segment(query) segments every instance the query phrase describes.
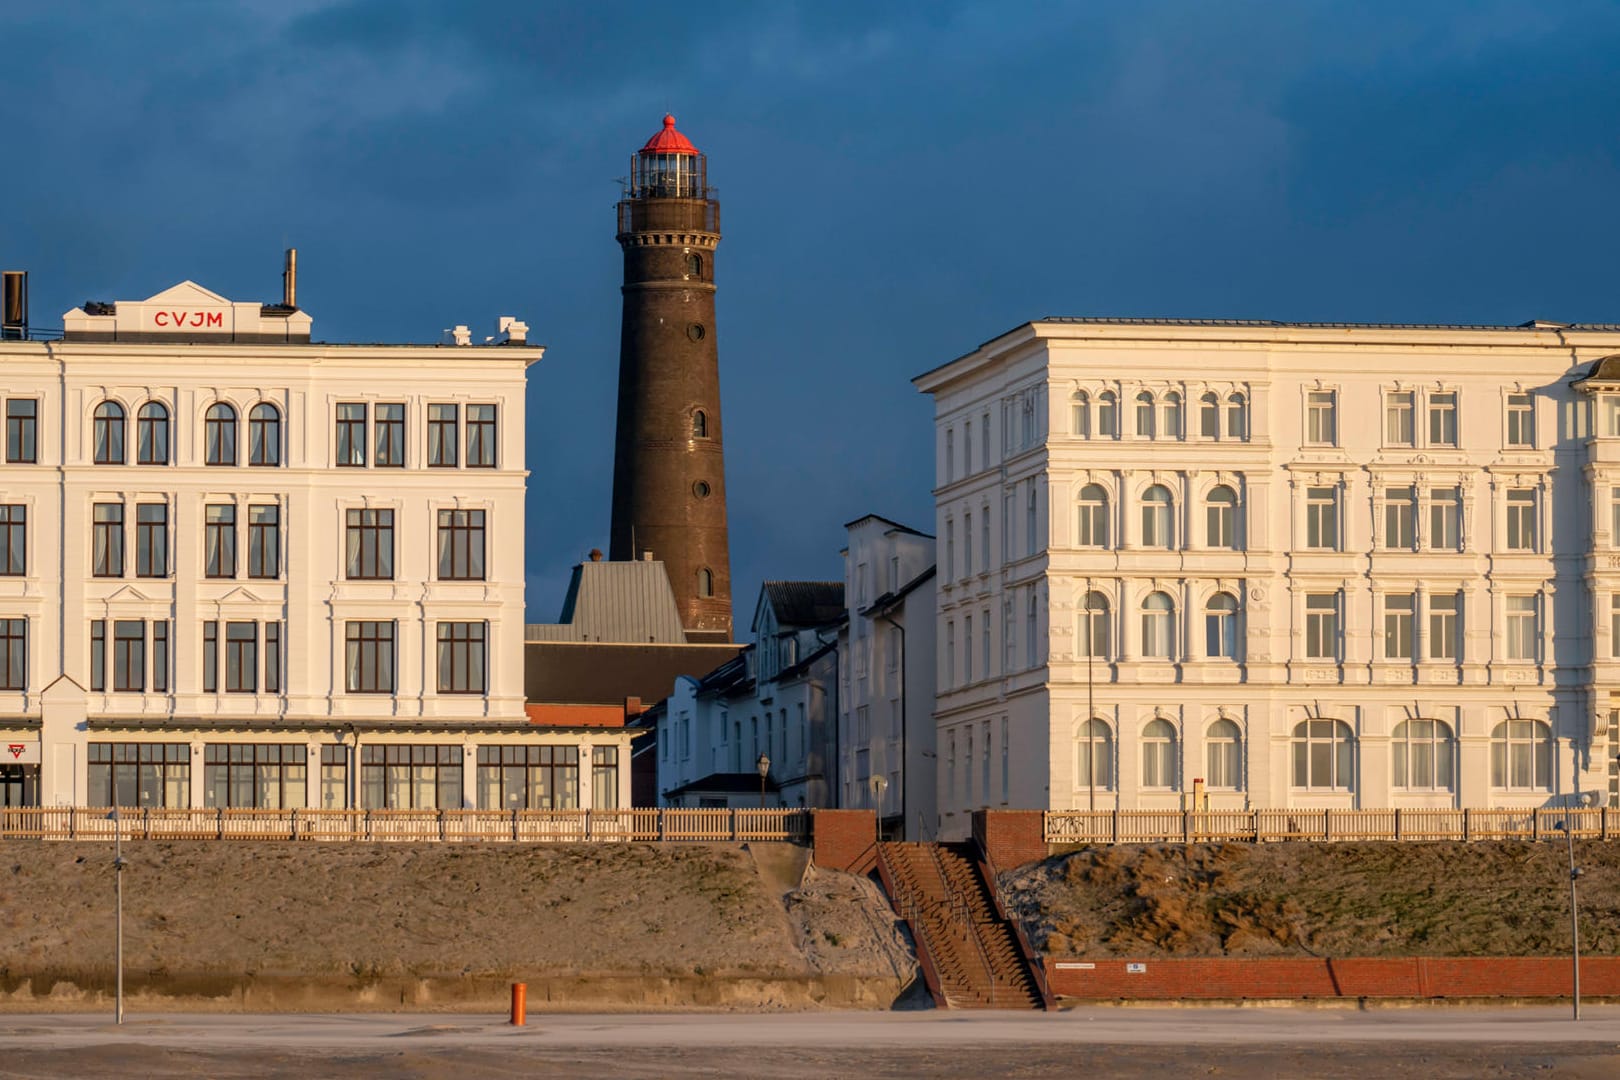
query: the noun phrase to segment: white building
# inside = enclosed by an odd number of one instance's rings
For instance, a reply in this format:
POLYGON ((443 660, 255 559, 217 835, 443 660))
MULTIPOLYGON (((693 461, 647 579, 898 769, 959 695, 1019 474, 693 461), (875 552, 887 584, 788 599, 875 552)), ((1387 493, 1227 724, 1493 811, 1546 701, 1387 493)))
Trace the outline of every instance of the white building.
POLYGON ((144 301, 91 305, 66 313, 61 341, 0 341, 6 438, 0 488, 0 803, 28 805, 474 807, 590 805, 593 788, 628 806, 628 737, 536 728, 524 713, 524 372, 543 350, 523 345, 525 326, 507 322, 496 347, 314 345, 308 316, 292 304, 235 303, 187 281, 144 301))
POLYGON ((1215 807, 1529 807, 1589 794, 1617 805, 1615 679, 1620 673, 1620 358, 1591 369, 1620 346, 1620 326, 1427 327, 1085 319, 1028 323, 914 380, 935 401, 937 455, 940 801, 946 831, 960 834, 977 805, 1064 809, 1177 807, 1198 787, 1215 807), (988 778, 974 766, 987 726, 1009 763, 988 778))

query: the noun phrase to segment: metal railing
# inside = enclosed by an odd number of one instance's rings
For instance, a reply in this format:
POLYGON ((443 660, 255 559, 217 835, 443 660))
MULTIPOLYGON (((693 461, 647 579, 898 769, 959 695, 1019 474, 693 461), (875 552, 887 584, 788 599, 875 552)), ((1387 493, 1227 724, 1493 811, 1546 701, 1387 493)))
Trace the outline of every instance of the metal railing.
POLYGON ((801 809, 651 808, 581 810, 393 810, 123 808, 115 825, 108 807, 0 808, 0 839, 112 841, 116 829, 123 840, 288 840, 384 842, 478 842, 785 841, 806 844, 810 835, 810 812, 801 809))
POLYGON ((1563 836, 1558 825, 1568 821, 1573 837, 1606 840, 1620 837, 1620 810, 1605 807, 1541 809, 1273 809, 1238 811, 1121 810, 1117 811, 1049 811, 1044 814, 1044 839, 1052 844, 1116 844, 1239 841, 1259 842, 1302 841, 1536 840, 1563 836))

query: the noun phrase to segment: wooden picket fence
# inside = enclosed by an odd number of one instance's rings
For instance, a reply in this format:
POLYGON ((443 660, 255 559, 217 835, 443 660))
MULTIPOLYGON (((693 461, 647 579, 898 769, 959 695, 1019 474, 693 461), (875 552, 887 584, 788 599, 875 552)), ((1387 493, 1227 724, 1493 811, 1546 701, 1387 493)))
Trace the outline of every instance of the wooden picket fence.
POLYGON ((0 839, 112 841, 116 828, 124 840, 286 840, 388 842, 487 842, 778 841, 808 843, 811 815, 803 809, 651 808, 579 810, 435 810, 203 809, 123 808, 115 822, 109 807, 0 808, 0 839))
POLYGON ((1053 811, 1045 813, 1045 841, 1054 844, 1106 844, 1185 843, 1215 841, 1377 841, 1542 839, 1563 838, 1565 822, 1577 839, 1620 839, 1620 810, 1594 806, 1589 808, 1485 809, 1275 809, 1193 812, 1169 810, 1053 811))

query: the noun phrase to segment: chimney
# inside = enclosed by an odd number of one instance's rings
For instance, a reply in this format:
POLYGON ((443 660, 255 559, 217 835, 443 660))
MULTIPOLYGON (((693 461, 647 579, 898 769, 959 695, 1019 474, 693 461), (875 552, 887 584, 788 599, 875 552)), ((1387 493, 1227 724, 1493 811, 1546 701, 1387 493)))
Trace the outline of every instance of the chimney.
POLYGON ((644 562, 654 562, 654 554, 652 550, 648 549, 643 551, 642 556, 644 562))
POLYGON ((0 275, 0 340, 23 340, 27 338, 28 328, 28 275, 26 271, 2 271, 0 275))
POLYGON ((444 331, 450 343, 456 346, 471 346, 471 335, 470 328, 464 324, 460 324, 451 329, 444 331))
POLYGON ((497 331, 494 341, 499 344, 507 344, 520 345, 526 344, 526 336, 529 328, 527 324, 512 316, 500 316, 498 320, 497 331))
POLYGON ((589 553, 588 557, 591 562, 600 562, 603 558, 603 554, 601 550, 594 547, 589 553))
POLYGON ((296 272, 297 253, 296 248, 288 248, 285 254, 285 266, 283 276, 283 305, 288 308, 296 308, 296 272))

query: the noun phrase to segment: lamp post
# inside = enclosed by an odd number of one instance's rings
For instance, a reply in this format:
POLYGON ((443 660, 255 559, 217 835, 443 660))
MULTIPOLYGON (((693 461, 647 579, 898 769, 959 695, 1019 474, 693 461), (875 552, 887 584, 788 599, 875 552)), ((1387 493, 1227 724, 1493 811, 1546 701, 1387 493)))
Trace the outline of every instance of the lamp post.
POLYGON ((869 785, 873 798, 875 814, 881 819, 883 811, 883 798, 888 784, 887 779, 880 775, 874 775, 869 778, 869 785))
MULTIPOLYGON (((1569 866, 1572 961, 1572 1019, 1578 1022, 1581 1018, 1578 914, 1577 899, 1577 881, 1583 871, 1576 866, 1573 845, 1573 833, 1574 823, 1570 818, 1566 818, 1557 825, 1566 835, 1569 866)), ((1583 809, 1590 805, 1591 796, 1584 793, 1579 796, 1579 804, 1583 809)))
POLYGON ((756 766, 760 780, 760 809, 765 809, 765 800, 766 782, 771 762, 766 754, 761 753, 756 762, 756 766))
POLYGON ((123 989, 122 875, 125 865, 121 855, 121 823, 119 810, 115 807, 109 816, 114 825, 115 837, 115 856, 113 865, 115 873, 115 1024, 121 1025, 123 1020, 123 989))

